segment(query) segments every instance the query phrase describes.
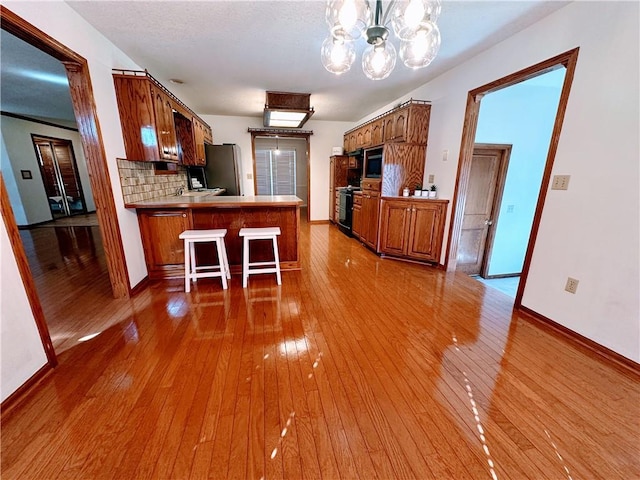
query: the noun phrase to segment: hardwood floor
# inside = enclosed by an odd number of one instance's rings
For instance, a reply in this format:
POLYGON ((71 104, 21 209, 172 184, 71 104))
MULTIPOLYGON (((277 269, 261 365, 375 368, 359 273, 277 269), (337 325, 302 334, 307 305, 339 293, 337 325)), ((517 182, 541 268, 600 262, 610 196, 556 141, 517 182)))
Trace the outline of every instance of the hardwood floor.
POLYGON ((127 301, 114 301, 105 260, 104 252, 98 227, 78 226, 48 227, 20 230, 20 233, 55 350, 57 355, 77 344, 78 340, 124 320, 122 307, 130 308, 127 301))
POLYGON ((301 234, 302 272, 283 272, 283 285, 277 288, 273 275, 251 277, 248 289, 241 289, 241 276, 233 276, 229 290, 223 292, 218 279, 200 280, 189 295, 184 293, 182 281, 154 283, 130 301, 80 295, 72 299, 88 318, 113 316, 120 320, 90 340, 76 344, 59 355, 60 365, 9 415, 2 416, 2 477, 6 479, 103 478, 128 479, 161 478, 261 478, 578 479, 631 479, 640 477, 640 379, 514 313, 508 297, 462 274, 449 274, 427 267, 379 258, 332 226, 302 224, 301 234))

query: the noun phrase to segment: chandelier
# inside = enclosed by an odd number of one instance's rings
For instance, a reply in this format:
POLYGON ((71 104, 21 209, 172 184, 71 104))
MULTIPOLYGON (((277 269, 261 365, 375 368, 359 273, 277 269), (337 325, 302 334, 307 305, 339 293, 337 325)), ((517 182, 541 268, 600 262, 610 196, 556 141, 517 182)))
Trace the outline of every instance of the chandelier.
POLYGON ((436 22, 441 10, 441 0, 391 0, 383 14, 382 0, 376 0, 374 15, 368 0, 327 0, 326 18, 330 31, 321 48, 321 58, 323 65, 329 72, 339 75, 348 71, 355 60, 355 42, 364 35, 369 45, 365 50, 362 57, 362 67, 366 76, 373 80, 381 80, 387 78, 395 67, 397 55, 395 46, 389 41, 390 30, 387 26, 390 21, 394 34, 400 41, 399 55, 405 66, 414 69, 426 67, 437 55, 441 41, 440 33, 436 22))

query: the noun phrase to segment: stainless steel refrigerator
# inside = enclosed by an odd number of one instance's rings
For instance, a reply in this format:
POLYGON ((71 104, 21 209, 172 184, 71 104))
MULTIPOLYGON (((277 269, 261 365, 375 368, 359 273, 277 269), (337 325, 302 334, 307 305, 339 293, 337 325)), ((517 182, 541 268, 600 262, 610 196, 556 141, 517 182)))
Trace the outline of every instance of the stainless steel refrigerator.
POLYGON ((213 145, 205 144, 206 162, 204 169, 204 173, 206 181, 206 188, 222 188, 226 189, 226 195, 238 196, 241 195, 240 183, 241 175, 241 168, 239 150, 237 144, 229 144, 213 145))

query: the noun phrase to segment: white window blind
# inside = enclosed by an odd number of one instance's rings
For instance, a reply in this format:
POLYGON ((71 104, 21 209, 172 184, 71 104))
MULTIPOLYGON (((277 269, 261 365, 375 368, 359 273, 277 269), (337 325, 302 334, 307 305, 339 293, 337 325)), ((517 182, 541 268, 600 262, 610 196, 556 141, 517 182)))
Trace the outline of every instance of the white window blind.
POLYGON ((273 150, 256 150, 256 182, 258 195, 296 195, 296 154, 295 150, 281 150, 277 156, 273 150))

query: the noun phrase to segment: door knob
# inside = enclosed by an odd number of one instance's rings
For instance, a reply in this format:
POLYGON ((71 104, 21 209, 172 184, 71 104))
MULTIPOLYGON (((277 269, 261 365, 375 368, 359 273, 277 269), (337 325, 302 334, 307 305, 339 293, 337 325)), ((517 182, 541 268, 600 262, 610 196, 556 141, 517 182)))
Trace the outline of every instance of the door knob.
POLYGON ((491 221, 493 220, 488 219, 486 220, 485 221, 485 225, 491 226, 493 222, 491 221))

